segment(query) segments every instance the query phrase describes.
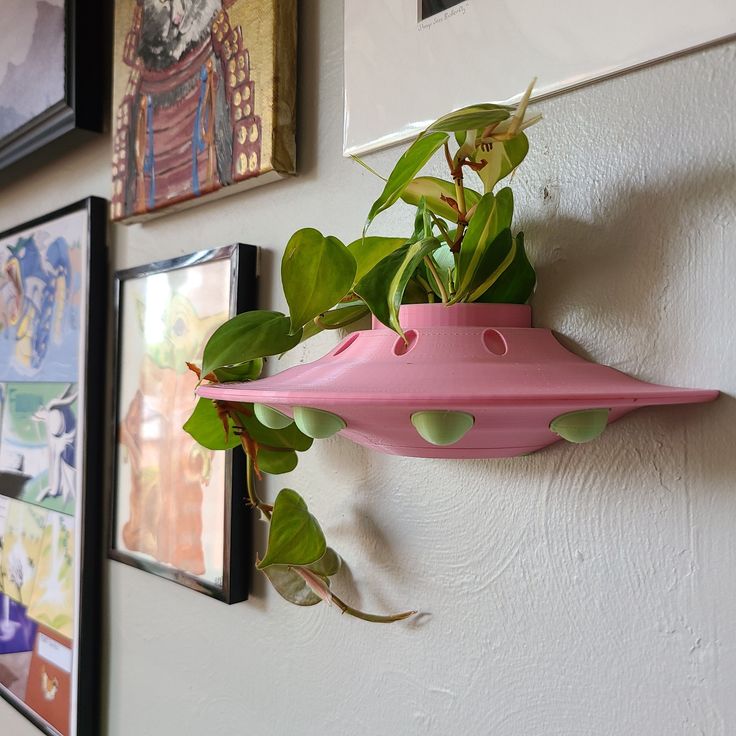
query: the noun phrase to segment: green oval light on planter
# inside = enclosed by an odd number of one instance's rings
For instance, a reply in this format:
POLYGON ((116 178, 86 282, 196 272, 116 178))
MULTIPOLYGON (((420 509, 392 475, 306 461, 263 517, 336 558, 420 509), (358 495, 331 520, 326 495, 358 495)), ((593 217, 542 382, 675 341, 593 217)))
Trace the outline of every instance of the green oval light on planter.
POLYGON ((294 420, 298 428, 305 434, 314 439, 324 439, 332 436, 346 427, 345 421, 337 415, 326 411, 307 407, 296 406, 294 409, 294 420))
POLYGON ((411 422, 421 437, 431 444, 442 446, 455 444, 470 430, 474 423, 473 415, 463 412, 439 410, 416 411, 411 417, 411 422))
POLYGON ((576 443, 584 443, 597 438, 607 426, 609 410, 602 408, 570 412, 556 417, 550 424, 550 430, 569 442, 576 443))
POLYGON ((276 430, 284 429, 293 423, 293 419, 285 414, 273 408, 256 402, 253 406, 256 418, 265 426, 271 429, 276 430))

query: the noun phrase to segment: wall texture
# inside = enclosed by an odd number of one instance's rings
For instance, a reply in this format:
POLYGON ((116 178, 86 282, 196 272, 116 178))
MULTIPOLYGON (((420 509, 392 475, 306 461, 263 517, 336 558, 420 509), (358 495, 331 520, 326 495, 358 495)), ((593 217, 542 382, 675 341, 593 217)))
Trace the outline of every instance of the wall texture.
MULTIPOLYGON (((736 543, 735 539, 736 307, 731 296, 736 263, 736 133, 732 103, 736 48, 732 43, 634 73, 539 104, 546 120, 531 131, 532 151, 515 179, 518 219, 538 265, 540 284, 534 302, 536 324, 552 327, 586 355, 646 379, 678 385, 721 388, 725 395, 714 405, 641 411, 619 422, 589 447, 557 446, 527 458, 503 461, 432 461, 379 456, 338 439, 319 443, 284 484, 302 491, 348 563, 335 585, 345 598, 372 610, 421 609, 413 622, 383 628, 344 618, 323 606, 303 610, 289 606, 257 580, 249 602, 229 607, 118 563, 107 564, 106 731, 109 736, 314 735, 664 736, 736 734, 736 543)), ((379 185, 365 170, 342 158, 342 19, 337 2, 303 2, 300 36, 299 177, 141 226, 113 228, 114 262, 120 268, 239 240, 264 247, 262 306, 285 308, 277 279, 280 255, 291 231, 310 224, 347 240, 356 236, 379 185)), ((7 183, 0 193, 0 230, 91 193, 108 196, 110 138, 103 138, 7 183)), ((33 736, 35 729, 0 701, 2 736, 33 736)), ((292 360, 317 358, 334 336, 298 352, 292 360)), ((376 232, 399 232, 400 213, 387 213, 376 232)), ((374 167, 387 172, 396 150, 368 157, 374 167)))

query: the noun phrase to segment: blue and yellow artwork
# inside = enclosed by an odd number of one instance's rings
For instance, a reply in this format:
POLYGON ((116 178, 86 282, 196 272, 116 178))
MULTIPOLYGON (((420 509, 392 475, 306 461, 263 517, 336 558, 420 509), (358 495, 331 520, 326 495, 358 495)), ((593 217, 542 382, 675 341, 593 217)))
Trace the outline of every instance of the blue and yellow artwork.
POLYGON ((79 212, 10 237, 0 243, 0 380, 77 381, 77 376, 80 315, 81 243, 86 236, 84 212, 79 212))

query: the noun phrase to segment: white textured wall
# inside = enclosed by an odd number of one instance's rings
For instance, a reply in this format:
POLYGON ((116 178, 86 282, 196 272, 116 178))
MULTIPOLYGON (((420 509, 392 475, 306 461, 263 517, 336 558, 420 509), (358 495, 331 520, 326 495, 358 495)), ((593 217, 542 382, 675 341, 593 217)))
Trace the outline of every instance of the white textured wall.
MULTIPOLYGON (((558 446, 531 457, 501 461, 432 461, 379 456, 339 439, 320 443, 285 482, 304 494, 348 564, 335 586, 347 599, 378 611, 417 607, 425 613, 412 623, 378 627, 342 617, 325 607, 292 608, 258 581, 249 602, 229 607, 118 563, 108 563, 107 732, 110 736, 313 735, 663 736, 736 734, 736 509, 734 279, 736 271, 736 134, 733 105, 736 46, 727 45, 608 81, 539 105, 546 120, 532 130, 532 151, 516 178, 517 210, 539 267, 536 324, 554 327, 588 355, 645 379, 687 386, 718 387, 726 394, 714 405, 641 411, 615 425, 591 446, 558 446)), ((379 185, 369 174, 342 157, 342 19, 337 2, 303 2, 300 60, 299 177, 141 226, 113 229, 118 268, 240 240, 266 248, 262 307, 285 307, 276 279, 281 251, 293 229, 311 224, 347 240, 356 236, 379 185)), ((109 140, 103 138, 0 190, 0 229, 92 193, 107 196, 109 140)), ((2 736, 30 736, 35 730, 0 701, 2 736)), ((368 157, 372 166, 388 171, 396 150, 368 157)), ((387 233, 400 227, 399 213, 388 213, 375 227, 387 233)), ((294 359, 316 358, 330 339, 297 353, 294 359)))

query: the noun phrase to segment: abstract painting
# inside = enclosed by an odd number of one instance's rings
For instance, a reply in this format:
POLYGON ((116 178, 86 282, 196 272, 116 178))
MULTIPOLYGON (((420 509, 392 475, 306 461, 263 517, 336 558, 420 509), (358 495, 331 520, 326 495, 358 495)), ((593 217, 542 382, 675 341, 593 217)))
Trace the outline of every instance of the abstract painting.
POLYGON ((115 26, 114 133, 112 219, 131 222, 209 197, 233 193, 295 172, 295 78, 296 0, 117 0, 115 26))
POLYGON ((97 131, 102 129, 103 104, 101 71, 103 34, 97 32, 103 17, 102 5, 96 0, 3 0, 0 33, 0 168, 5 166, 61 136, 78 129, 97 131))
POLYGON ((0 694, 44 732, 56 736, 91 736, 98 733, 98 695, 89 683, 97 681, 99 621, 99 555, 102 469, 100 441, 104 351, 87 351, 88 343, 104 344, 106 251, 105 244, 106 202, 92 198, 0 234, 0 694))
POLYGON ((245 534, 239 509, 231 510, 232 493, 242 494, 242 474, 231 453, 217 453, 201 447, 183 428, 196 403, 194 393, 198 380, 187 363, 198 362, 209 336, 239 308, 252 307, 255 294, 255 248, 237 245, 118 273, 118 388, 113 537, 110 556, 232 603, 245 598, 245 551, 232 555, 232 544, 244 545, 245 534))

